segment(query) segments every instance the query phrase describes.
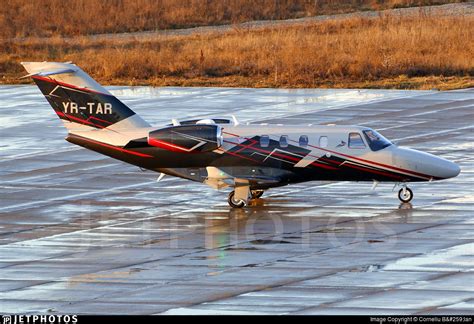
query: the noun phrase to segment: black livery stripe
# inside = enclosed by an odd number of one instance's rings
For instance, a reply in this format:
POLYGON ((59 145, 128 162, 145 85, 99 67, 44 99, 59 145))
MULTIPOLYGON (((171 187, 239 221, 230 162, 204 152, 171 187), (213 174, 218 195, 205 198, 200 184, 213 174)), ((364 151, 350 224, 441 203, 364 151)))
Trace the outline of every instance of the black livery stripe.
MULTIPOLYGON (((411 180, 415 181, 424 180, 428 180, 434 177, 416 172, 383 164, 378 162, 371 161, 351 156, 341 153, 313 146, 310 146, 321 150, 339 155, 340 157, 335 156, 328 158, 324 156, 320 157, 314 162, 309 165, 335 171, 337 170, 350 169, 357 170, 367 174, 367 178, 370 178, 370 174, 385 177, 393 181, 404 181, 411 180), (341 158, 348 157, 349 159, 341 158)), ((236 150, 232 149, 226 152, 232 152, 241 156, 257 154, 267 158, 271 155, 275 155, 277 159, 283 162, 289 163, 294 165, 301 160, 292 155, 298 155, 313 157, 310 150, 306 150, 298 146, 289 145, 287 153, 291 153, 291 155, 267 150, 255 146, 259 143, 259 136, 251 138, 245 138, 247 142, 241 143, 242 144, 229 141, 224 141, 236 145, 236 150), (294 154, 295 147, 298 150, 304 150, 304 152, 294 154)), ((270 148, 279 148, 278 141, 270 140, 270 148)), ((224 133, 236 137, 240 137, 235 134, 226 132, 224 133)), ((260 161, 262 164, 266 161, 260 161)))
POLYGON ((32 76, 35 82, 46 98, 60 119, 101 129, 112 125, 129 117, 134 115, 135 113, 114 96, 89 89, 83 88, 57 81, 53 79, 37 76, 32 76))

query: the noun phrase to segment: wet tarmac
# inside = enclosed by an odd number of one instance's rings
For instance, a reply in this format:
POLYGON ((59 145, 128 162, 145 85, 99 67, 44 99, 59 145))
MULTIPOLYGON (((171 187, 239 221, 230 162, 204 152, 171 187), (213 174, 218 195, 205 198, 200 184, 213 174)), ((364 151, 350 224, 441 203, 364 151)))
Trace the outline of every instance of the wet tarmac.
POLYGON ((236 115, 240 122, 308 124, 359 124, 374 128, 401 145, 423 150, 457 162, 463 168, 459 177, 445 181, 410 185, 416 196, 411 204, 400 205, 392 184, 381 184, 372 192, 371 183, 313 182, 270 190, 251 207, 243 210, 231 210, 226 203, 227 192, 217 192, 203 185, 168 177, 157 183, 157 175, 74 146, 64 141, 66 131, 35 86, 0 86, 0 312, 5 313, 153 314, 474 314, 474 89, 454 91, 314 90, 112 87, 111 91, 147 120, 157 125, 170 122, 171 118, 236 115))

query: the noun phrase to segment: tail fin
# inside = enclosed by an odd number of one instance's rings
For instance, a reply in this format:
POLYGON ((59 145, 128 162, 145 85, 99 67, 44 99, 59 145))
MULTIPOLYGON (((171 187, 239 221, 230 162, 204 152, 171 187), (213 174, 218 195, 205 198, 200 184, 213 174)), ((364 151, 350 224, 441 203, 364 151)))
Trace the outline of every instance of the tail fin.
POLYGON ((137 115, 129 108, 94 80, 87 74, 74 64, 67 63, 47 62, 23 62, 22 64, 29 74, 25 77, 31 76, 50 104, 69 131, 76 130, 99 129, 105 128, 113 130, 128 130, 136 128, 148 127, 151 126, 137 115))

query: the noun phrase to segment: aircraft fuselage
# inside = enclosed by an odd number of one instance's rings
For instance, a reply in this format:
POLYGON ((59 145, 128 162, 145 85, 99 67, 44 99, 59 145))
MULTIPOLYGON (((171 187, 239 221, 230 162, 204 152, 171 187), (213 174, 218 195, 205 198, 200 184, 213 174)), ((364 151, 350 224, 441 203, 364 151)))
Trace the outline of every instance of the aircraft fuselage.
MULTIPOLYGON (((217 168, 225 174, 248 179, 253 179, 251 188, 267 188, 305 181, 322 180, 411 182, 440 180, 456 176, 459 172, 459 167, 450 161, 419 151, 399 147, 387 141, 379 143, 379 147, 372 146, 369 136, 377 133, 369 128, 360 126, 312 126, 238 125, 224 124, 219 126, 222 130, 222 142, 219 148, 206 152, 197 152, 172 149, 171 145, 158 147, 149 144, 146 137, 153 129, 144 129, 142 137, 132 141, 119 150, 114 147, 104 146, 91 140, 72 135, 68 136, 69 141, 144 168, 201 182, 209 177, 208 172, 209 167, 217 168)), ((190 146, 198 143, 198 139, 192 139, 190 146)))

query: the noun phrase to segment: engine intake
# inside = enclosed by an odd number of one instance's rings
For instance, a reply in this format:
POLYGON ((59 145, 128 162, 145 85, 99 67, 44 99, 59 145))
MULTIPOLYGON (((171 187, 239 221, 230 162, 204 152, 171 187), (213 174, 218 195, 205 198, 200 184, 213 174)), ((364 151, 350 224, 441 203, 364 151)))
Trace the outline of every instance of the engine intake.
POLYGON ((149 145, 176 152, 187 153, 196 153, 212 151, 222 146, 223 139, 221 126, 215 125, 198 125, 186 125, 169 127, 149 132, 147 140, 149 145))

